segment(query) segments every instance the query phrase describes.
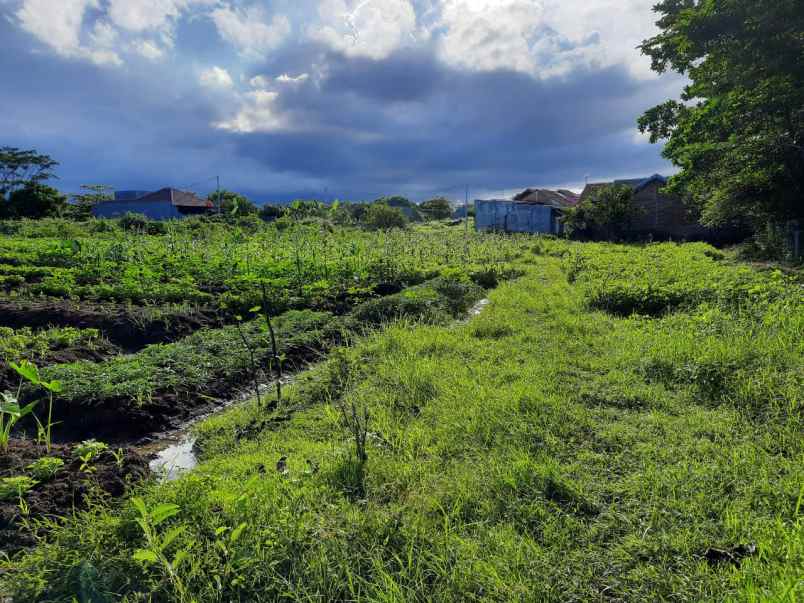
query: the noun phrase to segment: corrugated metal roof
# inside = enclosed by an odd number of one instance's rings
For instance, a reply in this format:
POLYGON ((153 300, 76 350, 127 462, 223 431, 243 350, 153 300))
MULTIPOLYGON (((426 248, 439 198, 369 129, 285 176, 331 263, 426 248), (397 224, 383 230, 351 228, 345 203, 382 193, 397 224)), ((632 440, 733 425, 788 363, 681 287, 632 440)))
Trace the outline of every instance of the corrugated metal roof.
POLYGON ((570 191, 563 190, 557 191, 547 189, 529 188, 524 191, 514 196, 513 200, 519 203, 524 203, 545 205, 561 209, 573 206, 577 204, 579 197, 570 191))
POLYGON ((632 187, 636 193, 654 182, 658 182, 663 185, 667 183, 667 178, 659 174, 655 174, 646 178, 624 179, 615 180, 612 182, 603 182, 587 184, 582 193, 580 199, 584 200, 596 192, 605 187, 613 185, 622 185, 632 187))
POLYGON ((210 201, 199 197, 193 193, 170 188, 164 188, 148 194, 137 199, 138 202, 169 202, 171 205, 181 207, 192 207, 213 208, 214 204, 210 201))

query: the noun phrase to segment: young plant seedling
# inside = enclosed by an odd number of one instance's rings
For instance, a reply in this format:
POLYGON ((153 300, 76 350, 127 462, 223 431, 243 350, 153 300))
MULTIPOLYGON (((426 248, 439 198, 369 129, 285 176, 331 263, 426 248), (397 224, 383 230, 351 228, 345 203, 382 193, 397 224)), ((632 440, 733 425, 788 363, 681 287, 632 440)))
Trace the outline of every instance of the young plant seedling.
POLYGON ((73 453, 77 457, 82 461, 80 471, 85 472, 92 472, 96 469, 90 465, 100 454, 108 449, 108 445, 102 442, 91 439, 82 442, 75 446, 73 453))
MULTIPOLYGON (((40 442, 44 441, 48 453, 50 452, 52 440, 52 428, 54 424, 52 420, 53 398, 53 394, 61 392, 62 388, 61 384, 57 379, 49 382, 42 379, 38 369, 34 364, 26 360, 23 360, 18 364, 11 362, 10 365, 21 378, 17 396, 18 398, 21 392, 23 380, 27 381, 33 385, 43 387, 48 393, 49 399, 47 423, 44 426, 34 414, 34 417, 37 423, 37 441, 40 442)), ((35 406, 38 402, 31 403, 35 406)))
POLYGON ((60 458, 48 457, 41 457, 34 462, 28 465, 26 469, 31 472, 34 478, 40 481, 46 481, 52 479, 64 465, 64 461, 60 458))
POLYGON ((28 476, 14 476, 0 479, 0 501, 5 501, 17 498, 22 499, 24 495, 38 484, 37 481, 28 476))
POLYGON ((5 393, 0 394, 0 449, 5 452, 8 450, 9 442, 12 429, 22 418, 32 413, 38 402, 33 402, 23 407, 20 406, 16 397, 6 391, 5 393))

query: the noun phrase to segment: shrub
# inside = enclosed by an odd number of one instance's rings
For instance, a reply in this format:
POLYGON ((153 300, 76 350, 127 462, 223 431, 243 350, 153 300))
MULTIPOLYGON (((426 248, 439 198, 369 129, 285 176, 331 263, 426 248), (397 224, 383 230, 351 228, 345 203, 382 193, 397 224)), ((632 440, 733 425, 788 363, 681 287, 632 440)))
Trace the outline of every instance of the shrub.
POLYGON ((265 204, 259 210, 258 214, 261 219, 267 222, 271 222, 283 216, 285 212, 285 209, 281 207, 273 205, 265 204))
POLYGON ((633 220, 637 216, 639 211, 634 202, 634 191, 630 187, 623 185, 616 186, 612 185, 600 189, 582 201, 575 207, 567 210, 563 221, 568 234, 572 236, 590 237, 608 240, 617 240, 622 238, 628 230, 633 220))
POLYGON ((2 204, 7 218, 39 218, 59 216, 67 209, 67 199, 54 188, 38 183, 29 183, 24 187, 11 193, 7 201, 2 204))
POLYGON ((426 218, 430 220, 440 220, 449 218, 452 214, 452 208, 448 200, 442 197, 439 197, 425 201, 419 205, 419 209, 426 218))
POLYGON ((119 226, 124 230, 137 231, 145 231, 149 221, 145 215, 131 212, 127 212, 118 221, 119 226))
POLYGON ((404 228, 408 221, 401 209, 397 207, 393 207, 380 203, 376 203, 368 207, 363 221, 368 228, 378 230, 388 230, 396 228, 404 228))

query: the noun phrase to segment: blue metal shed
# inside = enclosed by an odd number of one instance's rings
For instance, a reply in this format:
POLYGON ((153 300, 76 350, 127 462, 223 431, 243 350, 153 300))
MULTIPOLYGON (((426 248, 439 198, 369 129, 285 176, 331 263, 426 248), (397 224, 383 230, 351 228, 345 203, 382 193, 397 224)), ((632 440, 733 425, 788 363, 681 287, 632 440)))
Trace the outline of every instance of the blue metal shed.
POLYGON ((548 205, 518 202, 509 200, 475 200, 475 226, 478 231, 492 231, 559 234, 562 230, 562 226, 558 219, 561 213, 561 209, 548 205))
POLYGON ((142 214, 153 220, 177 219, 189 215, 206 213, 214 209, 212 202, 208 200, 199 198, 195 194, 170 188, 165 188, 158 191, 140 196, 135 196, 139 191, 123 191, 115 196, 115 200, 98 203, 93 208, 94 217, 107 218, 113 218, 120 217, 128 213, 142 214))

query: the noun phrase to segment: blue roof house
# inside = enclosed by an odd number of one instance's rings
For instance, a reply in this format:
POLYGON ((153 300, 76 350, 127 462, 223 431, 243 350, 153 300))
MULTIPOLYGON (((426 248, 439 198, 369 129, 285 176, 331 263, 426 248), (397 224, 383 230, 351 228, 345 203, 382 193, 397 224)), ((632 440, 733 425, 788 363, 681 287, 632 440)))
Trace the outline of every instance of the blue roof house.
POLYGON ((190 215, 206 213, 214 209, 214 204, 210 201, 199 197, 192 193, 170 188, 165 188, 151 193, 140 191, 120 191, 115 193, 115 199, 96 204, 93 208, 93 216, 100 218, 117 218, 129 213, 141 214, 152 220, 178 219, 190 215))

